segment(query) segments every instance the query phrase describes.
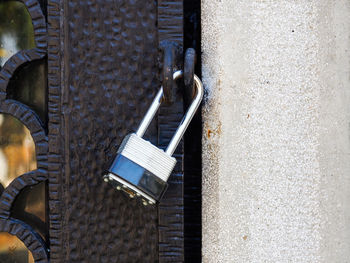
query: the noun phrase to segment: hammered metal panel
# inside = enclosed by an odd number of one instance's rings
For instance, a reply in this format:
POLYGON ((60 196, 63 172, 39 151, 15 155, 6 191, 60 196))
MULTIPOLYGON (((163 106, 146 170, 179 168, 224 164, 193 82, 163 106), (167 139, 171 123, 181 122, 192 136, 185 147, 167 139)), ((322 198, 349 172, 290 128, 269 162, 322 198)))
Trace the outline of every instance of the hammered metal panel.
MULTIPOLYGON (((54 162, 50 168, 50 185, 55 193, 50 193, 52 212, 50 216, 52 227, 52 262, 158 262, 157 209, 144 207, 135 200, 131 200, 104 183, 101 176, 103 169, 107 168, 124 136, 136 129, 158 88, 157 73, 158 44, 156 23, 157 17, 156 1, 150 0, 98 1, 68 1, 63 3, 64 17, 64 60, 62 94, 54 87, 59 79, 49 75, 49 108, 51 117, 49 127, 49 146, 57 155, 50 154, 48 159, 54 162), (62 106, 58 106, 59 101, 54 94, 61 95, 62 106), (55 174, 55 168, 62 168, 59 174, 55 174), (61 111, 61 116, 56 111, 61 111)), ((49 2, 49 22, 58 23, 50 18, 50 14, 57 14, 61 4, 54 1, 49 2)), ((49 40, 49 67, 55 64, 54 49, 52 54, 49 40)), ((156 141, 155 124, 149 131, 151 140, 156 141)))

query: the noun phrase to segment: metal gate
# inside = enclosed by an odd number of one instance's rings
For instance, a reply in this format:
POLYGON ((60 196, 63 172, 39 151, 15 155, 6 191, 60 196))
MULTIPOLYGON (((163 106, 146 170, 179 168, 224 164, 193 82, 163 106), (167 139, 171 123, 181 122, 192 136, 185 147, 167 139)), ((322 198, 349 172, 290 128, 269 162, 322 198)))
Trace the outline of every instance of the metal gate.
MULTIPOLYGON (((173 43, 176 47, 173 68, 183 68, 183 50, 201 45, 195 39, 198 32, 199 9, 198 0, 189 4, 183 1, 123 0, 68 1, 60 0, 14 0, 10 1, 0 1, 0 5, 11 4, 28 12, 32 27, 27 42, 10 54, 6 47, 2 49, 4 54, 0 74, 0 112, 5 124, 0 123, 0 136, 6 137, 6 124, 18 127, 21 140, 8 139, 0 145, 5 155, 9 145, 22 149, 31 136, 35 149, 31 153, 32 163, 22 164, 28 170, 20 170, 4 183, 0 204, 0 231, 7 240, 17 238, 16 244, 24 244, 22 248, 0 247, 0 258, 13 261, 21 252, 24 262, 92 262, 185 262, 200 262, 200 142, 201 120, 198 114, 185 138, 176 151, 177 164, 169 181, 169 188, 158 207, 144 207, 139 202, 131 200, 104 183, 101 175, 112 160, 123 137, 136 129, 161 84, 163 71, 164 43, 173 43), (184 29, 194 33, 186 36, 184 29)), ((148 130, 146 138, 159 147, 166 147, 184 112, 183 87, 178 87, 172 105, 162 107, 148 130)), ((0 30, 0 37, 6 34, 0 30)), ((23 39, 23 31, 18 35, 23 39)))

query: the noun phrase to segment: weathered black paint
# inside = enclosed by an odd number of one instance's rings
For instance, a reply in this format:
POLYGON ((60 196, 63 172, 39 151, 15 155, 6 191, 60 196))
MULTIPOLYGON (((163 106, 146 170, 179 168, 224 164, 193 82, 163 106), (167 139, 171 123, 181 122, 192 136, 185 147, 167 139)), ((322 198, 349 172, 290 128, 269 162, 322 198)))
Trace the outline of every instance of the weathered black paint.
MULTIPOLYGON (((30 130, 36 145, 38 169, 19 177, 4 190, 0 204, 0 230, 15 234, 28 246, 37 262, 56 262, 184 262, 200 262, 200 139, 201 127, 199 113, 193 121, 185 138, 185 162, 183 162, 184 143, 180 143, 175 155, 178 162, 168 182, 169 188, 158 208, 146 209, 104 185, 99 175, 113 156, 122 138, 129 132, 134 130, 146 111, 160 85, 163 58, 159 48, 162 41, 173 41, 182 51, 183 41, 183 11, 186 15, 185 29, 194 33, 185 37, 185 47, 196 47, 198 52, 200 47, 197 37, 199 16, 198 0, 193 2, 176 0, 169 1, 119 0, 75 1, 49 0, 47 5, 45 0, 20 0, 26 4, 33 20, 37 48, 20 52, 9 60, 0 72, 0 111, 11 114, 21 120, 30 130), (34 111, 26 106, 8 98, 6 92, 9 81, 17 69, 26 64, 44 58, 48 49, 48 130, 34 111), (11 217, 11 207, 19 192, 26 187, 45 181, 49 177, 49 208, 50 240, 46 242, 28 225, 11 217), (46 22, 40 7, 45 11, 47 6, 48 37, 46 33, 46 22), (46 248, 50 243, 50 255, 46 248)), ((158 117, 151 126, 146 139, 162 148, 166 147, 177 127, 183 112, 182 92, 176 85, 175 103, 168 107, 161 107, 158 117)), ((183 68, 181 56, 174 63, 173 68, 183 68)))
POLYGON ((185 87, 184 90, 185 102, 187 106, 192 100, 195 94, 194 83, 194 79, 196 60, 196 53, 194 48, 188 48, 185 53, 184 60, 184 83, 185 87))
MULTIPOLYGON (((49 108, 49 174, 51 262, 183 262, 184 251, 183 230, 183 172, 182 168, 183 150, 180 144, 176 155, 178 163, 169 181, 169 188, 158 208, 144 208, 134 201, 115 191, 102 182, 101 174, 108 164, 124 136, 135 129, 145 113, 155 93, 159 89, 162 59, 158 43, 163 40, 176 41, 181 47, 183 40, 183 1, 124 0, 120 1, 77 1, 48 0, 49 42, 48 48, 49 108)), ((146 137, 153 143, 165 147, 182 117, 183 107, 181 96, 177 93, 178 99, 170 108, 162 107, 156 121, 152 124, 146 137)), ((178 60, 176 67, 181 66, 178 60)))
POLYGON ((163 103, 168 106, 173 103, 176 95, 176 89, 175 82, 173 79, 173 74, 176 68, 176 63, 181 56, 182 49, 177 42, 165 40, 160 43, 160 47, 162 51, 163 59, 163 67, 161 71, 163 76, 161 76, 162 80, 163 94, 164 92, 163 99, 163 103))
MULTIPOLYGON (((152 0, 124 1, 49 1, 48 21, 57 15, 59 21, 58 28, 48 29, 53 38, 58 30, 60 34, 58 48, 59 62, 55 61, 55 53, 49 53, 49 73, 52 62, 61 67, 54 77, 49 75, 49 137, 50 157, 49 169, 50 173, 50 215, 52 224, 51 239, 51 262, 158 262, 157 217, 156 209, 144 208, 136 202, 115 191, 103 182, 101 174, 113 157, 123 137, 131 131, 135 130, 159 86, 157 79, 157 64, 158 50, 156 20, 156 2, 152 0), (60 82, 55 81, 61 77, 60 82)), ((156 134, 149 134, 154 142, 156 134)))
MULTIPOLYGON (((29 130, 34 141, 35 145, 37 164, 37 169, 22 175, 13 180, 11 184, 2 191, 0 201, 0 232, 7 232, 18 237, 28 248, 31 251, 36 262, 49 262, 49 255, 47 246, 50 242, 45 242, 35 230, 23 220, 15 219, 12 210, 14 203, 20 192, 27 187, 46 181, 48 164, 47 154, 48 150, 48 139, 44 125, 35 111, 24 104, 10 98, 7 93, 7 89, 9 82, 19 68, 24 65, 46 57, 47 39, 45 18, 41 9, 39 2, 31 0, 18 0, 24 3, 27 8, 32 19, 36 48, 28 50, 23 50, 18 52, 8 60, 0 71, 0 113, 9 114, 21 121, 29 130)), ((41 230, 45 232, 46 228, 41 230)))
MULTIPOLYGON (((183 204, 184 206, 183 187, 184 178, 183 169, 183 142, 180 142, 176 152, 173 156, 178 160, 172 174, 168 180, 169 186, 158 207, 158 222, 159 262, 184 262, 184 213, 183 204)), ((158 35, 159 43, 166 41, 171 41, 176 43, 180 49, 180 53, 183 46, 183 0, 158 0, 158 35)), ((177 91, 176 96, 172 105, 168 107, 161 107, 158 116, 158 146, 165 149, 174 133, 183 115, 183 106, 181 89, 177 85, 177 91)), ((182 57, 179 57, 175 64, 175 68, 179 68, 183 66, 182 57)))

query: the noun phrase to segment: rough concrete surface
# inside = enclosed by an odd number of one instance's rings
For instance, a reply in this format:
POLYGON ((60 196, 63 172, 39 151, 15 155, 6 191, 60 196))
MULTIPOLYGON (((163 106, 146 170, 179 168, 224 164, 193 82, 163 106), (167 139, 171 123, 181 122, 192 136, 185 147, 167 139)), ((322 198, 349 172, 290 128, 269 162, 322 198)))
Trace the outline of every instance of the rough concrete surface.
POLYGON ((202 0, 203 81, 207 92, 204 104, 203 151, 203 262, 328 262, 350 262, 350 53, 350 0, 202 0))

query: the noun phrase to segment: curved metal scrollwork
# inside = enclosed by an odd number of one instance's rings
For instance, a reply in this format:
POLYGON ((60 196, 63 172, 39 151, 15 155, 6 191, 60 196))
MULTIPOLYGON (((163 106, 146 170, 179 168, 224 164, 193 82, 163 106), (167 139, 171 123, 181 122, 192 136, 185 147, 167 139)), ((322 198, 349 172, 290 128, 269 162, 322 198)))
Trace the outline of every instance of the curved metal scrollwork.
POLYGON ((16 118, 28 128, 35 144, 35 153, 37 164, 37 168, 14 179, 3 191, 0 197, 0 232, 7 232, 18 237, 26 246, 31 252, 34 258, 35 262, 48 262, 48 248, 44 240, 38 232, 31 226, 24 222, 13 217, 12 212, 13 205, 16 198, 20 195, 21 191, 30 186, 36 185, 47 180, 47 165, 48 141, 46 132, 43 123, 34 111, 24 104, 12 99, 7 99, 6 91, 9 82, 19 67, 27 63, 44 58, 47 51, 47 34, 45 17, 37 0, 15 0, 22 3, 26 6, 31 18, 34 31, 35 48, 19 51, 8 59, 0 71, 0 113, 8 114, 16 118))
POLYGON ((40 5, 38 1, 26 0, 16 0, 22 3, 26 6, 31 17, 34 31, 34 39, 36 47, 32 49, 19 51, 8 60, 3 67, 0 72, 0 98, 5 95, 7 85, 10 79, 17 68, 26 63, 36 60, 40 59, 46 56, 47 48, 47 34, 45 18, 42 12, 40 5))

